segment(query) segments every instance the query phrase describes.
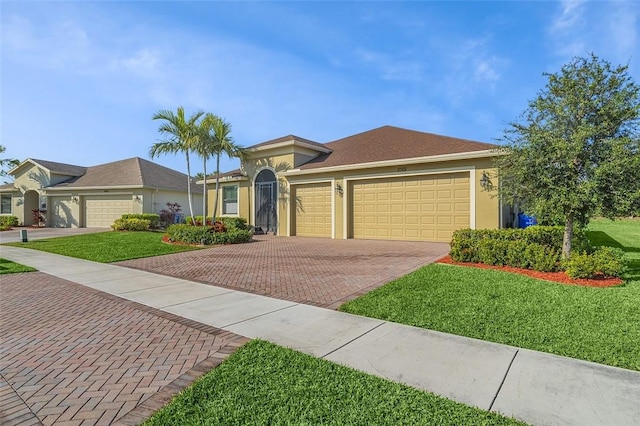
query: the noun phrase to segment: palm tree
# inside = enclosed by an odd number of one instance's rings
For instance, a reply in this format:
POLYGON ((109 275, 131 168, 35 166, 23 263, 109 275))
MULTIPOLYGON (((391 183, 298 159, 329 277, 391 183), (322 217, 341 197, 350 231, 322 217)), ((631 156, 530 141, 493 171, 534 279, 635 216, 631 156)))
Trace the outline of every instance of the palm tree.
POLYGON ((167 138, 156 143, 150 148, 150 156, 153 158, 162 154, 175 154, 181 152, 185 154, 187 167, 188 186, 187 186, 189 210, 191 216, 193 217, 193 209, 191 191, 191 185, 190 162, 189 153, 197 147, 200 135, 198 127, 198 121, 204 113, 200 111, 195 113, 186 119, 183 107, 178 107, 176 113, 168 110, 160 110, 153 116, 153 120, 165 120, 157 130, 167 138))
POLYGON ((216 142, 213 131, 213 126, 216 119, 216 116, 211 113, 206 113, 202 119, 199 125, 200 136, 196 150, 198 154, 203 160, 203 169, 202 178, 204 182, 203 187, 203 225, 206 225, 207 213, 208 213, 207 192, 207 162, 214 152, 214 147, 216 142))
POLYGON ((210 147, 212 155, 216 156, 216 169, 215 173, 216 177, 214 210, 213 215, 214 221, 217 216, 219 194, 220 170, 220 159, 221 155, 225 155, 231 158, 244 158, 246 152, 243 148, 236 144, 230 135, 231 131, 231 124, 224 119, 212 114, 207 114, 205 119, 210 122, 208 125, 213 133, 212 137, 213 141, 210 147))
MULTIPOLYGON (((10 166, 8 167, 12 168, 16 166, 20 163, 17 159, 1 158, 0 158, 0 176, 7 176, 7 172, 4 169, 5 166, 10 166)), ((6 151, 6 147, 0 145, 0 154, 2 154, 6 151)))

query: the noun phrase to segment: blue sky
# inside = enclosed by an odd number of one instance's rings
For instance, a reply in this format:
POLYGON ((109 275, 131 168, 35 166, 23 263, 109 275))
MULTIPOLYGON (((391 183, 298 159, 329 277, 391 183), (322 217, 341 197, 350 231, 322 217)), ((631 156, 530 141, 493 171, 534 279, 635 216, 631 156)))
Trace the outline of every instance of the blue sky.
MULTIPOLYGON (((555 72, 571 58, 593 52, 614 64, 630 64, 629 74, 640 84, 640 2, 165 2, 143 1, 62 2, 0 1, 0 144, 8 148, 4 156, 22 159, 29 157, 89 166, 136 156, 147 158, 150 146, 160 138, 152 116, 156 111, 184 106, 189 114, 201 109, 224 117, 232 124, 235 141, 246 146, 290 134, 324 143, 386 124, 492 143, 509 121, 515 120, 545 83, 542 72, 555 72)), ((183 156, 166 156, 153 161, 184 172, 183 156)), ((195 161, 194 173, 202 170, 201 161, 195 161)), ((223 170, 238 164, 224 160, 223 170)))

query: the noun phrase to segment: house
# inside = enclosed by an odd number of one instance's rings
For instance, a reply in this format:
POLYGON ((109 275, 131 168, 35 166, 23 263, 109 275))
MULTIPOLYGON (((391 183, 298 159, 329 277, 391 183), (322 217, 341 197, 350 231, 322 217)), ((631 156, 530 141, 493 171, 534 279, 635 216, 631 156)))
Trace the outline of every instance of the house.
MULTIPOLYGON (((27 159, 14 168, 8 173, 14 177, 14 183, 0 186, 1 209, 0 214, 18 216, 19 223, 27 226, 33 224, 34 220, 32 210, 39 209, 46 210, 46 225, 53 227, 108 227, 124 213, 158 213, 165 208, 167 202, 176 202, 182 205, 183 211, 188 214, 187 183, 187 175, 137 157, 90 167, 85 167, 35 159, 27 159)), ((191 182, 195 214, 202 213, 202 187, 191 182)))
MULTIPOLYGON (((221 174, 218 211, 223 215, 245 217, 252 225, 280 235, 337 238, 444 241, 450 241, 453 231, 462 228, 497 228, 504 225, 503 208, 498 197, 484 190, 493 170, 492 159, 496 154, 494 145, 389 126, 385 126, 327 143, 319 143, 291 135, 250 146, 240 169, 221 174)), ((210 189, 208 211, 213 211, 215 189, 210 189)), ((209 185, 215 179, 207 179, 209 185)))

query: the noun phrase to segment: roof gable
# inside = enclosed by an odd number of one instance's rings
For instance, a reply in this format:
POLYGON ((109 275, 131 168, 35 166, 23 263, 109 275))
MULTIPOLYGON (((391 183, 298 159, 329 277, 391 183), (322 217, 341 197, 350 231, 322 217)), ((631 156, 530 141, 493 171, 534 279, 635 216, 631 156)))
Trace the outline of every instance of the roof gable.
POLYGON ((86 171, 86 167, 44 160, 28 158, 8 172, 10 175, 16 175, 20 169, 30 166, 38 166, 43 168, 54 174, 74 177, 83 175, 86 171))
POLYGON ((361 133, 324 144, 333 152, 316 157, 300 167, 301 170, 387 161, 473 152, 484 151, 495 149, 496 145, 411 130, 390 126, 385 126, 361 133))
MULTIPOLYGON (((61 188, 73 188, 140 187, 180 191, 187 191, 187 175, 138 157, 127 159, 90 167, 88 167, 83 175, 53 186, 52 189, 61 188)), ((198 186, 192 183, 192 189, 197 190, 198 186)))

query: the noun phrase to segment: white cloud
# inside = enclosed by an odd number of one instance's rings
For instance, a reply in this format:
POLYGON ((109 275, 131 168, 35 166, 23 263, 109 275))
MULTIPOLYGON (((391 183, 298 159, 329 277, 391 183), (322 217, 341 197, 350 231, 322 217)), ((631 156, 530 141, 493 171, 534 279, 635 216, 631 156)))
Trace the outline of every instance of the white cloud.
POLYGON ((640 3, 636 2, 612 2, 610 11, 606 17, 607 30, 605 34, 608 34, 609 43, 619 57, 618 60, 625 62, 632 55, 638 53, 638 22, 640 14, 640 3))
POLYGON ((572 31, 582 26, 583 21, 584 1, 578 0, 566 0, 560 2, 561 9, 554 19, 550 27, 551 32, 557 32, 572 31))

